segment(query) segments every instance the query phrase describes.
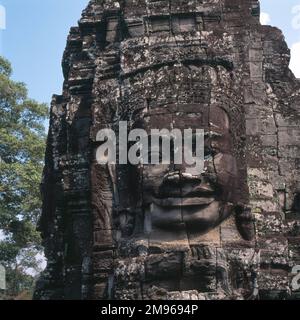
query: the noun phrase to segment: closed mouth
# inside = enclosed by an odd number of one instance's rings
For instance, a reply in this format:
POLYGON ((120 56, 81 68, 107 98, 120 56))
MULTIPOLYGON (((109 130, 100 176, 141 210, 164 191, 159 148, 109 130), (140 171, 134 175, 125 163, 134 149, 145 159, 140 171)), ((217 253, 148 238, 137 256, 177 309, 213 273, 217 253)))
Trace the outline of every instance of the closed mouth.
POLYGON ((210 196, 207 196, 203 197, 177 197, 157 198, 153 198, 153 203, 154 203, 159 206, 164 207, 178 207, 199 206, 205 206, 209 205, 213 202, 215 201, 215 197, 210 196))

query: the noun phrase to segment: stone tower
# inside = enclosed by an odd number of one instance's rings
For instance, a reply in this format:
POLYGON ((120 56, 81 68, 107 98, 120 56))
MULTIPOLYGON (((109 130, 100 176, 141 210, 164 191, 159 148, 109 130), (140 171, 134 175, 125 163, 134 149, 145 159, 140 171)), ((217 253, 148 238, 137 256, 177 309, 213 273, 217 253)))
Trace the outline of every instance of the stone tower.
POLYGON ((36 286, 35 299, 299 299, 300 291, 293 281, 295 266, 300 264, 300 83, 289 69, 290 52, 279 29, 259 24, 260 9, 258 0, 125 0, 121 1, 91 0, 84 11, 77 27, 71 28, 62 62, 65 81, 62 95, 53 96, 44 173, 42 184, 43 210, 39 227, 42 234, 48 266, 36 286), (96 161, 97 135, 100 129, 113 129, 117 134, 119 121, 128 121, 129 128, 203 128, 207 132, 205 173, 195 178, 187 174, 185 165, 101 165, 96 161))

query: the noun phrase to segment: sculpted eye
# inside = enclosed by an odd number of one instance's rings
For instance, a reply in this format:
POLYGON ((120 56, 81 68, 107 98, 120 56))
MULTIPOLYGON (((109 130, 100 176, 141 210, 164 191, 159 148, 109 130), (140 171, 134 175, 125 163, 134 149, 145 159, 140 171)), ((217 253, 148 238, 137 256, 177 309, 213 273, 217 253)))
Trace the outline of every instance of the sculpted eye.
POLYGON ((218 152, 218 151, 210 146, 205 146, 204 151, 204 158, 205 160, 209 160, 213 158, 218 152))

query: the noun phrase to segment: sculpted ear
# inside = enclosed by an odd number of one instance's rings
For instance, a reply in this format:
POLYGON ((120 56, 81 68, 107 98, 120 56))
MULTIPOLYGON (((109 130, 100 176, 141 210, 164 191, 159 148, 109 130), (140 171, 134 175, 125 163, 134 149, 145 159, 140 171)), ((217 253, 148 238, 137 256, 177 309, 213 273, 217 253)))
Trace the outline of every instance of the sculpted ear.
POLYGON ((254 239, 255 235, 255 218, 251 211, 251 208, 243 205, 241 206, 237 206, 235 209, 235 215, 236 225, 239 232, 245 241, 251 241, 254 239))

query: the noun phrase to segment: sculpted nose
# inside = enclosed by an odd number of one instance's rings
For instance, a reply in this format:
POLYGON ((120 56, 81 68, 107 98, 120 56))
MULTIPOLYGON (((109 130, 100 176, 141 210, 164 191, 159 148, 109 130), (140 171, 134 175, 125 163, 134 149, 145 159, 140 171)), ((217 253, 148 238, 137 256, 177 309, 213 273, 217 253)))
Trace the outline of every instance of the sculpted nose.
POLYGON ((193 169, 191 168, 196 169, 196 165, 189 166, 184 163, 182 164, 172 164, 171 170, 175 172, 180 172, 183 179, 186 180, 192 180, 197 179, 199 180, 204 175, 207 170, 205 163, 204 164, 204 170, 200 171, 201 170, 190 170, 193 169))

